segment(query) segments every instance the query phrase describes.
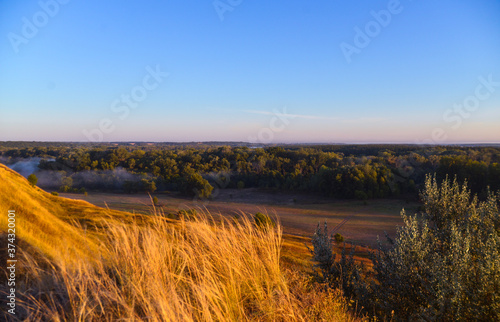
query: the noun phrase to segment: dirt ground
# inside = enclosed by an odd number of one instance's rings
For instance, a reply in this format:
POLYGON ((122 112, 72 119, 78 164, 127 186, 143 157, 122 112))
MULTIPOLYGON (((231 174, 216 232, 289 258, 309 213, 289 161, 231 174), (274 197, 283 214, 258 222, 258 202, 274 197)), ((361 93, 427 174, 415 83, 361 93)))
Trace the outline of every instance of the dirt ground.
MULTIPOLYGON (((164 213, 176 212, 180 209, 189 209, 194 208, 200 211, 206 210, 213 214, 218 213, 227 216, 232 216, 243 213, 248 214, 254 214, 258 212, 266 213, 278 219, 284 228, 284 233, 298 236, 311 237, 318 223, 322 224, 326 221, 330 230, 335 233, 341 233, 346 240, 363 246, 376 247, 378 235, 384 241, 385 231, 393 238, 396 232, 396 227, 402 225, 400 213, 403 208, 410 214, 416 213, 419 204, 413 201, 407 201, 399 199, 391 199, 369 200, 365 202, 357 200, 333 200, 317 195, 279 192, 254 189, 225 189, 214 192, 214 197, 210 200, 199 200, 186 198, 174 193, 158 193, 152 194, 159 199, 159 207, 164 213), (341 222, 345 223, 333 231, 341 222)), ((82 199, 101 207, 139 213, 152 213, 152 202, 148 194, 118 194, 90 192, 87 197, 81 194, 61 193, 63 197, 74 199, 82 199)))

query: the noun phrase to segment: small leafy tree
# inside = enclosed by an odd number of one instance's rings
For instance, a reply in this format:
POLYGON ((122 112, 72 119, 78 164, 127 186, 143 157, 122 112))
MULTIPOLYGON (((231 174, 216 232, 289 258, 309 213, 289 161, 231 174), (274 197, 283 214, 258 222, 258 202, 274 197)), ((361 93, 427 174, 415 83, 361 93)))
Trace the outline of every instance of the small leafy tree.
POLYGON ((37 184, 38 180, 35 174, 30 174, 27 178, 28 182, 33 186, 35 186, 37 184))
POLYGON ((73 179, 70 177, 63 177, 61 181, 62 184, 59 189, 60 192, 71 192, 73 183, 73 179))
POLYGON ((73 179, 70 177, 63 177, 61 181, 63 187, 64 186, 72 187, 73 183, 73 179))
POLYGON ((312 260, 317 263, 314 266, 316 269, 315 273, 318 280, 334 288, 340 288, 346 296, 350 297, 358 293, 357 289, 363 286, 361 274, 363 267, 354 261, 354 256, 355 248, 352 244, 348 255, 344 244, 339 261, 332 249, 332 238, 328 231, 327 223, 325 222, 322 230, 319 223, 312 238, 313 249, 309 249, 313 256, 312 260))
POLYGON ((149 193, 152 193, 156 191, 157 189, 155 182, 153 180, 149 180, 144 178, 140 180, 140 184, 143 191, 145 191, 149 193))
POLYGON ((193 173, 188 174, 184 177, 180 188, 181 192, 188 195, 195 196, 203 199, 208 198, 212 195, 213 188, 207 180, 202 177, 199 173, 193 173))

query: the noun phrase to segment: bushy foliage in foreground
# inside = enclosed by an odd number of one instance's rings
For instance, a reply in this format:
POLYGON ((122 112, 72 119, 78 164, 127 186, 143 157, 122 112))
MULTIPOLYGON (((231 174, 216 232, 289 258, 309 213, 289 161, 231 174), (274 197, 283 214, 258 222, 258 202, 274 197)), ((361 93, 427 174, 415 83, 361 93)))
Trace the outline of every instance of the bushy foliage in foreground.
POLYGON ((326 221, 322 230, 319 223, 315 233, 312 239, 313 248, 311 252, 313 256, 312 260, 318 263, 313 266, 316 268, 315 272, 318 279, 333 288, 341 288, 346 296, 350 296, 354 295, 355 288, 357 287, 361 278, 361 267, 355 263, 353 255, 355 250, 352 246, 351 251, 348 255, 346 251, 345 243, 339 260, 337 260, 337 255, 332 250, 332 242, 334 239, 329 235, 326 221))
POLYGON ((331 246, 326 226, 322 233, 319 227, 313 239, 314 256, 323 277, 344 289, 344 293, 355 298, 367 309, 368 313, 387 318, 393 317, 399 320, 473 320, 496 321, 500 320, 500 218, 496 197, 491 193, 485 202, 479 202, 476 197, 472 197, 466 185, 460 186, 456 180, 452 183, 447 179, 439 186, 435 178, 428 176, 421 197, 424 203, 425 212, 419 215, 408 216, 402 211, 404 226, 400 228, 394 240, 388 238, 391 245, 389 248, 380 245, 379 250, 373 254, 373 278, 369 280, 360 277, 360 268, 344 258, 339 262, 332 260, 331 246))

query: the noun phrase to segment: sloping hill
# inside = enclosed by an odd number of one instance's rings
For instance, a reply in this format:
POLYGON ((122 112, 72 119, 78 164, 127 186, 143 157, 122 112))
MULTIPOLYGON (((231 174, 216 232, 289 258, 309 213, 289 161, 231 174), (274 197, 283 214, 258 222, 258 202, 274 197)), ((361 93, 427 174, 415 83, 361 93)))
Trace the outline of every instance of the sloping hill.
MULTIPOLYGON (((307 278, 291 271, 285 271, 280 263, 282 241, 281 226, 262 226, 243 216, 237 220, 220 218, 216 220, 208 214, 199 218, 187 218, 171 221, 160 213, 152 212, 153 216, 136 215, 96 207, 86 202, 58 197, 30 185, 26 179, 0 164, 0 249, 0 262, 5 263, 8 210, 16 210, 16 244, 24 250, 17 273, 16 296, 18 300, 15 316, 0 310, 0 321, 109 321, 122 320, 181 321, 310 321, 314 320, 349 321, 354 319, 347 311, 347 303, 342 297, 329 295, 319 287, 309 285, 307 278)), ((6 269, 0 269, 0 306, 5 307, 10 289, 2 279, 8 275, 6 269)))
POLYGON ((111 218, 124 217, 130 216, 130 214, 96 207, 84 201, 67 199, 52 195, 36 187, 31 186, 26 179, 14 171, 0 163, 0 231, 4 236, 8 227, 8 210, 15 210, 16 216, 16 240, 28 244, 51 258, 69 259, 87 257, 85 258, 95 257, 96 252, 99 252, 99 243, 92 228, 103 223, 111 218), (87 227, 91 229, 81 229, 87 227))

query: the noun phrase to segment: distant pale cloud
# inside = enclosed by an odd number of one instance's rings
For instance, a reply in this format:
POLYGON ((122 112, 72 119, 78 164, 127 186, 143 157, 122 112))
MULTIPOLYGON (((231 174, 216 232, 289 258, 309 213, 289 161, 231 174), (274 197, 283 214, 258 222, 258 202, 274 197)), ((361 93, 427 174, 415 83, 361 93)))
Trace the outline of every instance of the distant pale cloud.
POLYGON ((364 118, 344 119, 341 120, 342 123, 361 124, 370 123, 377 123, 386 121, 390 120, 388 118, 376 117, 366 117, 364 118))
POLYGON ((388 118, 378 117, 368 117, 349 119, 337 117, 322 116, 312 115, 296 114, 284 113, 280 113, 276 111, 272 112, 268 111, 256 110, 243 110, 243 112, 253 114, 271 115, 284 116, 290 118, 296 118, 316 120, 334 120, 338 121, 342 123, 357 124, 376 123, 386 121, 388 120, 388 118))
POLYGON ((243 110, 243 112, 253 114, 272 115, 283 116, 291 118, 313 119, 328 120, 339 120, 339 118, 333 117, 328 117, 312 115, 295 114, 274 112, 257 110, 243 110))

